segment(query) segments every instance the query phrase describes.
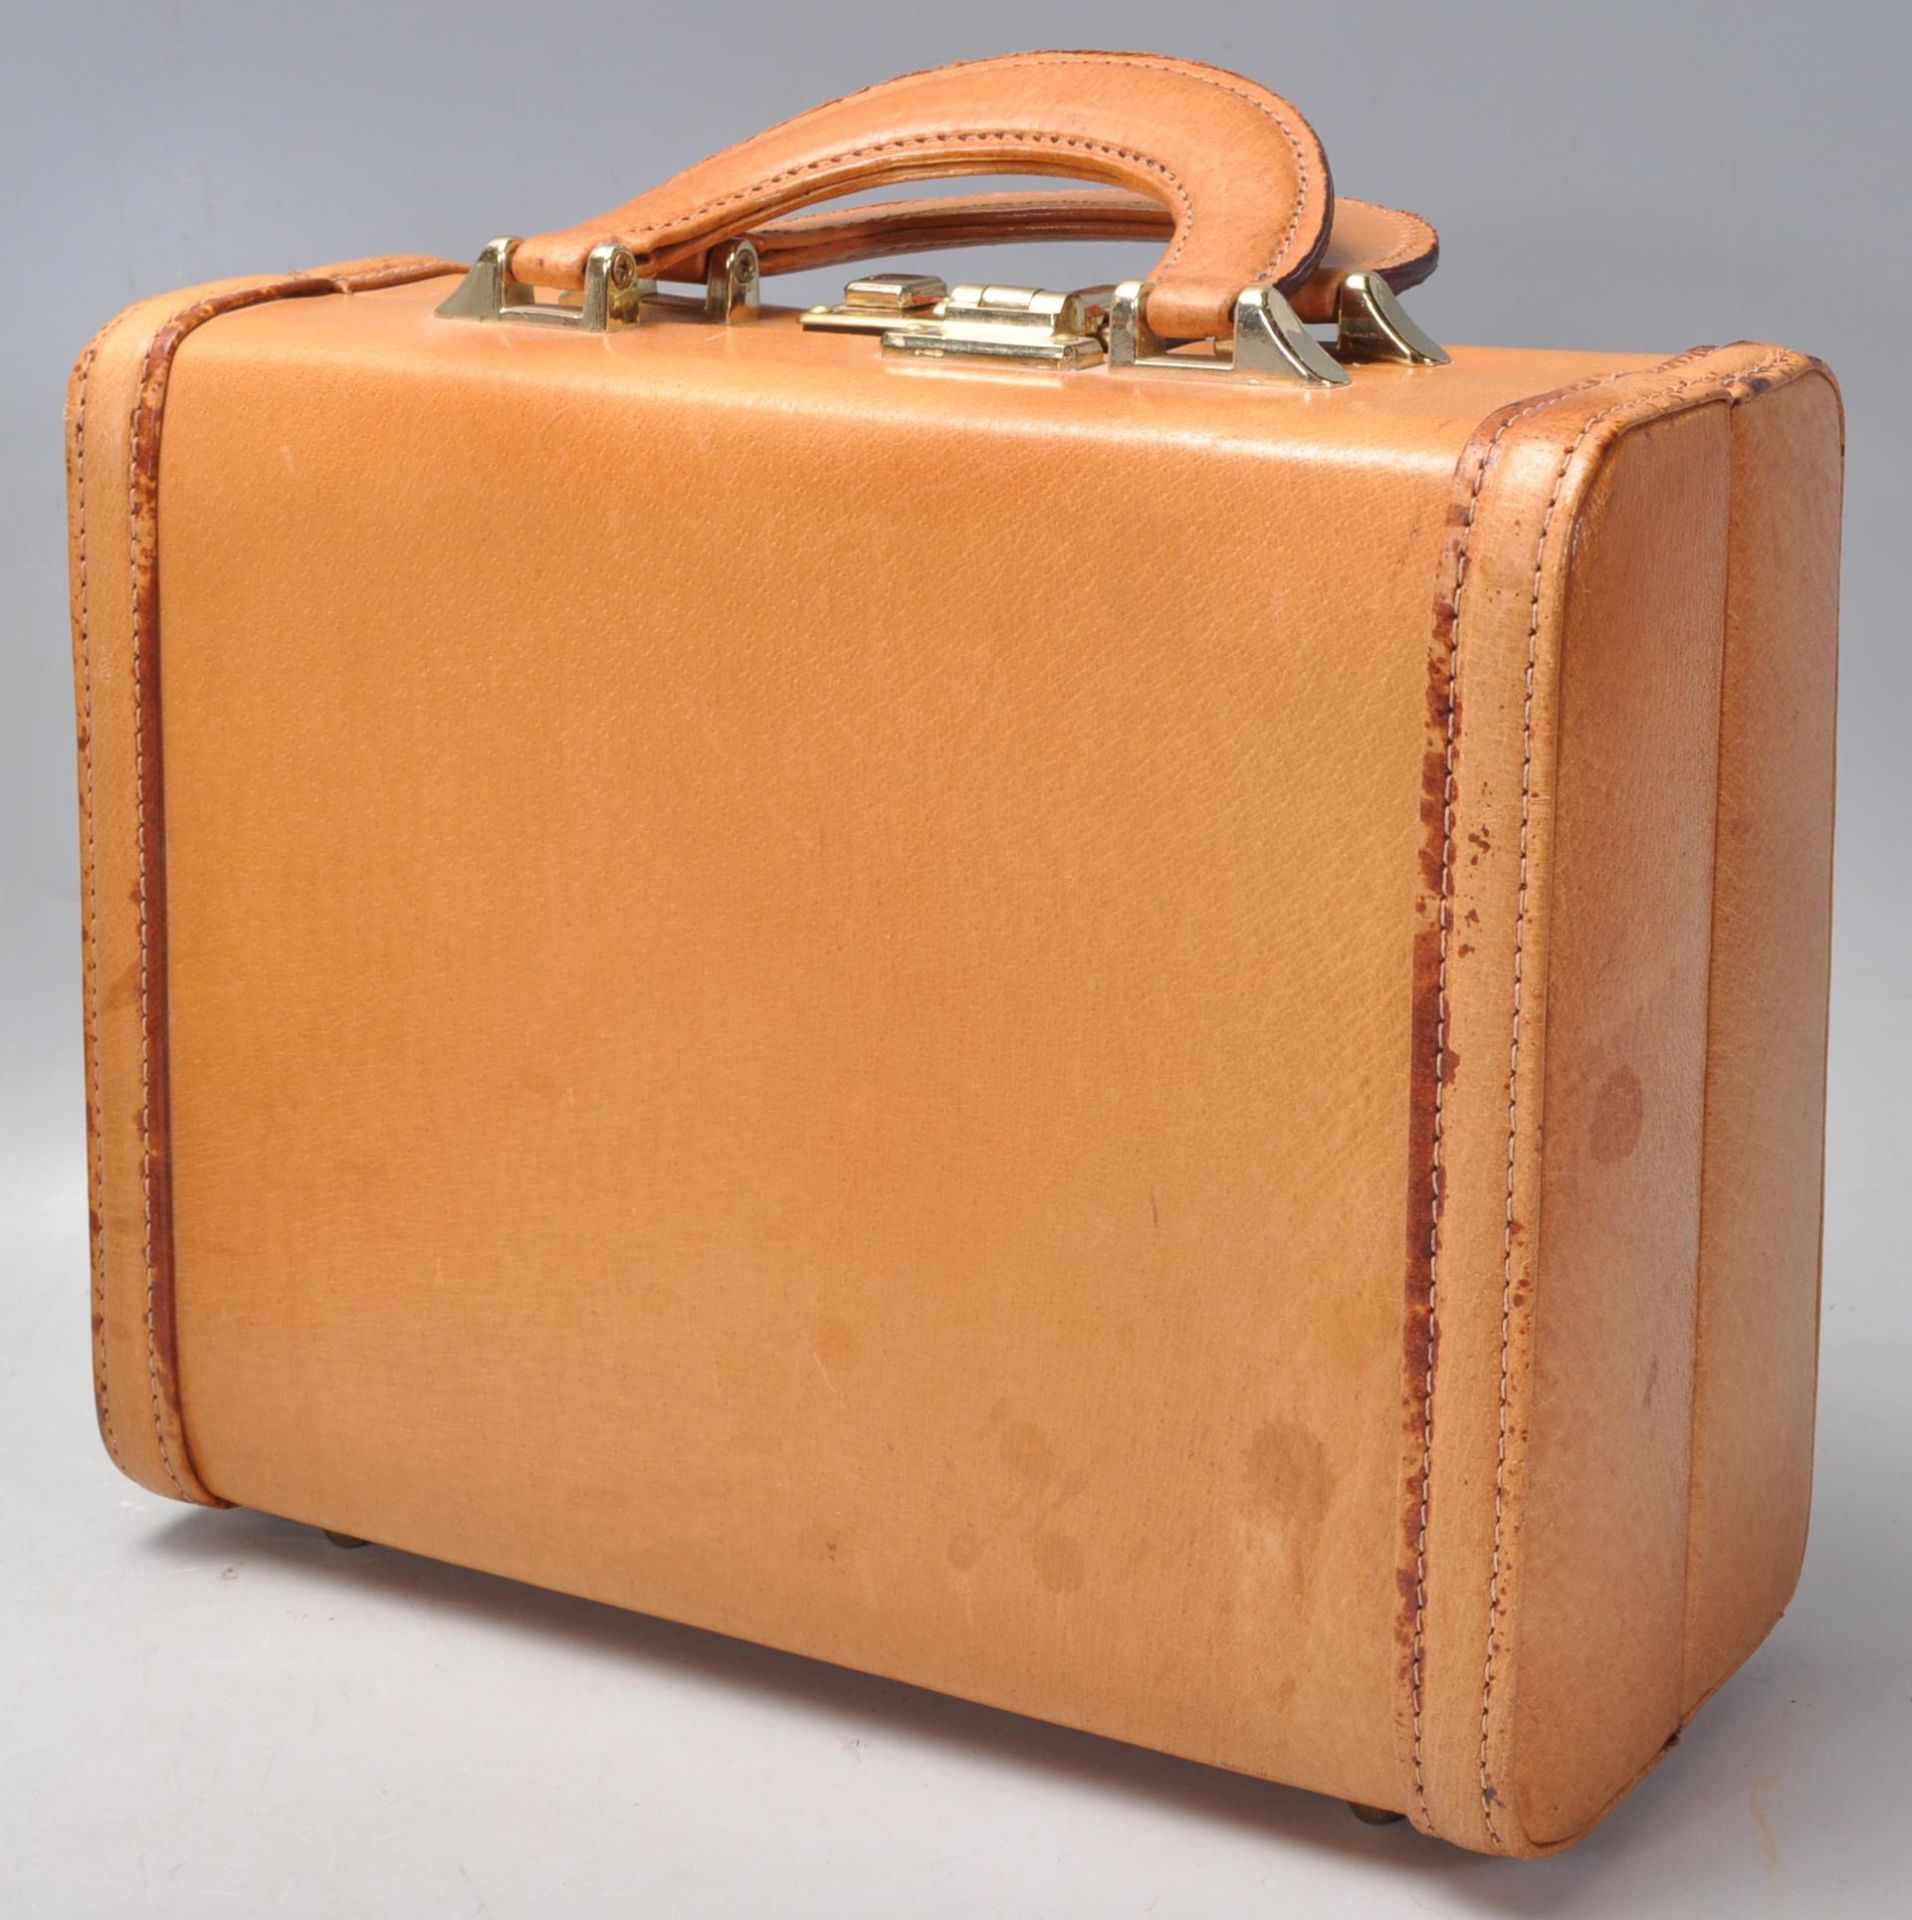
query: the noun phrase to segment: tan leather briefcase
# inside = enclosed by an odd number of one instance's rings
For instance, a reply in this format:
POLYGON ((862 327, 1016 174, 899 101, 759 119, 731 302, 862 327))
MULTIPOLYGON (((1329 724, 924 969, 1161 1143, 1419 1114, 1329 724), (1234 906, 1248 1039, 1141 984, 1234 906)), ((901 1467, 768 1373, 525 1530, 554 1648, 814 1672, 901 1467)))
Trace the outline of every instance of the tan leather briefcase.
POLYGON ((159 1493, 249 1506, 1345 1797, 1476 1849, 1534 1855, 1572 1843, 1643 1774, 1787 1604, 1806 1533, 1815 1370, 1841 412, 1824 367, 1768 345, 1629 355, 1435 347, 1397 299, 1435 260, 1424 221, 1335 197, 1317 138, 1285 100, 1219 70, 1146 55, 1044 52, 911 76, 798 117, 584 226, 487 249, 474 268, 403 257, 213 285, 133 307, 86 348, 69 411, 98 1408, 113 1459, 159 1493), (933 245, 1102 233, 1164 237, 1151 281, 1062 295, 872 270, 933 245), (992 171, 1097 184, 800 212, 863 187, 992 171), (759 275, 840 260, 868 272, 834 308, 759 311, 759 275))

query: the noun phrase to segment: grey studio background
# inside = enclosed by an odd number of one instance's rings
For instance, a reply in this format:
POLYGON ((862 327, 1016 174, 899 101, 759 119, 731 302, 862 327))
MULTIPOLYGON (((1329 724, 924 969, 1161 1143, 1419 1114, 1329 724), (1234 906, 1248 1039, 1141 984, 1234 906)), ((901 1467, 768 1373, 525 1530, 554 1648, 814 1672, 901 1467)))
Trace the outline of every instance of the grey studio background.
MULTIPOLYGON (((1912 284, 1903 201, 1912 173, 1901 94, 1912 51, 1904 8, 1497 4, 1177 5, 596 5, 577 0, 301 6, 95 3, 9 8, 0 49, 0 154, 8 286, 0 326, 0 1183, 5 1219, 0 1388, 0 1912, 40 1916, 869 1915, 1872 1915, 1902 1910, 1912 1761, 1912 1655, 1908 1654, 1906 1195, 1912 868, 1905 851, 1912 682, 1904 631, 1912 508, 1912 284), (73 756, 60 420, 66 370, 93 327, 134 298, 217 276, 401 249, 469 256, 491 234, 559 225, 610 204, 710 150, 848 87, 948 59, 1043 45, 1150 47, 1239 67, 1292 96, 1319 126, 1345 190, 1425 211, 1443 230, 1443 269, 1409 304, 1441 339, 1662 350, 1750 335, 1821 353, 1843 378, 1849 421, 1837 932, 1819 1480, 1812 1545, 1795 1609, 1656 1778, 1577 1854, 1533 1867, 1476 1860, 1309 1797, 378 1550, 346 1556, 292 1525, 168 1506, 116 1477, 95 1437, 89 1400, 73 756)), ((987 256, 986 272, 1068 285, 1140 269, 1134 251, 987 256)))

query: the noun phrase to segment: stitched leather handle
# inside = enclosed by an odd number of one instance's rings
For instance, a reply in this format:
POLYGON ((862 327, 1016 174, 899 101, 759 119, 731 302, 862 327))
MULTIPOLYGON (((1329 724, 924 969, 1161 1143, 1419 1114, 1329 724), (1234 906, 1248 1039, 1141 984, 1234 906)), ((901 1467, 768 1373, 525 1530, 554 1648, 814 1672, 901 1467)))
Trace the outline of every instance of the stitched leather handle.
MULTIPOLYGON (((786 216, 753 231, 763 274, 770 275, 938 249, 1039 240, 1148 239, 1173 237, 1170 212, 1149 197, 1119 190, 963 194, 931 199, 906 199, 786 216)), ((1397 294, 1425 281, 1439 264, 1439 240, 1434 226, 1416 214, 1337 195, 1328 244, 1310 276, 1289 295, 1303 321, 1332 323, 1342 282, 1356 270, 1383 273, 1397 294)), ((699 251, 658 275, 666 280, 700 283, 707 277, 708 255, 699 251)))
POLYGON ((1100 181, 1146 196, 1167 211, 1172 242, 1152 277, 1148 322, 1167 336, 1222 334, 1242 287, 1261 283, 1292 291, 1308 279, 1326 244, 1334 211, 1327 160, 1313 131, 1290 103, 1254 83, 1213 67, 1143 53, 1039 52, 967 63, 904 76, 819 107, 712 157, 596 220, 522 241, 512 254, 511 271, 524 282, 561 287, 580 285, 589 251, 611 240, 630 248, 645 273, 655 274, 806 205, 875 187, 934 177, 1031 172, 1100 181))

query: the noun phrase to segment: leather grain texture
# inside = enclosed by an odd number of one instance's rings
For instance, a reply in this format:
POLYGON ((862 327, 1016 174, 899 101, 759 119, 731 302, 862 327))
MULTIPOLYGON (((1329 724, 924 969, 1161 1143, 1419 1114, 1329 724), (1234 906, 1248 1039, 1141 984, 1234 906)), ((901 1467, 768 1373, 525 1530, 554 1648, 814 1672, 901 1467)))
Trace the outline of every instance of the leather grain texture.
POLYGON ((444 263, 385 261, 179 295, 122 315, 82 358, 70 408, 98 1399, 113 1457, 159 1492, 240 1503, 1376 1805, 1472 1848, 1528 1855, 1570 1843, 1628 1787, 1785 1604, 1805 1519, 1817 1251, 1839 418, 1823 369, 1775 348, 1646 357, 1460 348, 1445 369, 1369 366, 1321 397, 1158 378, 899 368, 859 339, 664 319, 601 338, 436 320, 444 263))

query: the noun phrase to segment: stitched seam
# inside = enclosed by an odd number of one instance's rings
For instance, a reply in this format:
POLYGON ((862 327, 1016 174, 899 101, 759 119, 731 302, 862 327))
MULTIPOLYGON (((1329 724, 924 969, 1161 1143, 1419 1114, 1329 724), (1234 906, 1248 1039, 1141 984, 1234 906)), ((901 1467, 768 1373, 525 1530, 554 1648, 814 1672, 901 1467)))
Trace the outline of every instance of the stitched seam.
POLYGON ((124 1473, 127 1469, 111 1416, 104 1252, 104 1183, 98 1021, 98 911, 90 603, 87 535, 86 412, 97 348, 89 346, 83 358, 76 393, 74 426, 78 613, 81 691, 83 838, 86 891, 83 994, 88 1064, 89 1193, 94 1216, 88 1227, 93 1306, 97 1329, 93 1338, 96 1391, 102 1435, 111 1461, 124 1473))
POLYGON ((1405 209, 1378 209, 1390 216, 1398 236, 1394 249, 1375 262, 1369 263, 1368 270, 1384 272, 1393 267, 1425 257, 1431 243, 1438 244, 1434 228, 1420 216, 1405 209))
POLYGON ((1434 1106, 1430 1175, 1429 1280, 1423 1387, 1423 1417, 1415 1566, 1415 1607, 1410 1658, 1411 1774, 1423 1827, 1429 1825, 1423 1754, 1423 1667, 1426 1602, 1426 1557, 1431 1481, 1445 1072, 1458 694, 1459 645, 1469 550, 1485 480, 1500 442, 1517 422, 1555 402, 1553 395, 1506 417, 1491 438, 1475 474, 1457 555, 1454 606, 1447 656, 1448 694, 1445 715, 1445 752, 1438 930, 1437 1006, 1434 1048, 1434 1106))
POLYGON ((132 594, 132 659, 136 792, 137 891, 139 951, 141 1177, 145 1279, 144 1308, 148 1382, 157 1442, 165 1471, 182 1498, 189 1498, 174 1459, 164 1420, 158 1362, 156 1324, 156 1273, 154 1252, 150 973, 151 944, 150 933, 142 621, 140 615, 139 503, 140 418, 152 372, 157 334, 144 355, 132 418, 129 460, 129 571, 132 594))
MULTIPOLYGON (((1194 226, 1195 208, 1186 188, 1175 171, 1157 159, 1123 147, 1084 138, 998 131, 898 138, 833 153, 826 159, 776 171, 745 187, 716 197, 660 226, 648 250, 653 252, 708 214, 756 195, 768 187, 819 173, 845 161, 914 145, 1019 138, 1042 144, 1076 147, 1127 159, 1161 175, 1172 184, 1185 212, 1174 246, 1156 271, 1170 267, 1181 255, 1194 226)), ((1243 85, 1184 63, 1130 56, 1066 54, 1042 54, 1006 59, 999 64, 1004 68, 1052 65, 1100 65, 1173 74, 1239 97, 1271 121, 1289 144, 1297 169, 1296 197, 1288 226, 1261 272, 1269 279, 1298 232, 1313 188, 1309 168, 1299 136, 1280 113, 1243 85)), ((897 82, 886 82, 843 96, 812 112, 820 112, 897 82)), ((748 139, 720 152, 718 160, 751 144, 748 139)))
MULTIPOLYGON (((1308 165, 1300 140, 1290 123, 1261 97, 1234 78, 1183 63, 1133 56, 1036 55, 1017 62, 1025 66, 1087 64, 1174 73, 1242 99, 1274 124, 1287 142, 1295 158, 1297 181, 1295 202, 1287 228, 1262 269, 1262 278, 1273 279, 1276 267, 1296 237, 1312 189, 1308 165)), ((1185 234, 1162 265, 1167 267, 1180 255, 1185 234)), ((1194 213, 1191 207, 1189 225, 1192 231, 1194 213)))
MULTIPOLYGON (((1132 205, 1100 206, 1097 202, 1118 197, 1109 193, 1079 195, 1060 190, 1034 194, 974 194, 942 200, 902 200, 842 211, 800 212, 771 219, 756 232, 760 247, 812 243, 840 230, 871 243, 890 238, 900 245, 914 233, 1003 226, 1012 239, 1018 226, 1072 237, 1078 229, 1087 237, 1096 237, 1139 218, 1132 205)), ((1393 242, 1361 265, 1366 271, 1382 272, 1426 258, 1437 241, 1432 229, 1419 215, 1369 204, 1370 212, 1385 217, 1393 242)), ((1152 213, 1159 211, 1152 202, 1144 202, 1152 213)))
POLYGON ((655 232, 646 251, 655 254, 684 232, 691 231, 706 216, 786 182, 811 177, 846 162, 909 148, 1017 140, 1032 144, 1079 149, 1115 157, 1152 171, 1168 182, 1185 210, 1176 243, 1162 265, 1170 265, 1180 254, 1193 227, 1196 209, 1181 177, 1161 161, 1133 149, 1085 137, 1046 134, 1015 129, 999 128, 975 131, 949 131, 899 137, 832 152, 828 157, 766 175, 750 186, 721 195, 674 218, 655 232))
MULTIPOLYGON (((1415 1606, 1410 1649, 1411 1776, 1422 1827, 1432 1830, 1425 1786, 1423 1727, 1427 1549, 1431 1492, 1439 1248, 1449 952, 1453 882, 1453 825, 1458 713, 1458 665, 1468 561, 1485 480, 1501 441, 1518 422, 1579 393, 1641 371, 1629 369, 1591 378, 1544 396, 1505 418, 1485 447, 1470 490, 1469 505, 1456 553, 1454 599, 1447 660, 1448 690, 1445 717, 1445 752, 1434 1073, 1435 1098, 1430 1173, 1429 1281, 1423 1383, 1423 1413, 1415 1559, 1415 1606)), ((1653 370, 1661 372, 1692 357, 1683 354, 1653 370)))
POLYGON ((1516 1180, 1518 1077, 1523 1005, 1523 968, 1528 887, 1534 692, 1545 568, 1552 525, 1576 456, 1591 434, 1605 421, 1631 408, 1655 408, 1711 380, 1727 389, 1782 363, 1788 356, 1782 351, 1741 370, 1700 373, 1652 393, 1620 400, 1590 416, 1568 446, 1558 466, 1540 528, 1530 597, 1524 691, 1518 882, 1516 888, 1501 1302, 1500 1306, 1493 1545, 1490 1567, 1487 1632, 1482 1681, 1479 1741, 1479 1773, 1482 1813, 1487 1832, 1497 1849, 1506 1847, 1493 1813, 1497 1797, 1490 1778, 1489 1747, 1503 1563, 1512 1308, 1513 1229, 1516 1180))
MULTIPOLYGON (((1296 237, 1311 191, 1310 174, 1302 145, 1292 126, 1261 97, 1234 78, 1181 63, 1130 55, 1049 55, 1030 56, 1015 63, 1024 66, 1088 64, 1173 73, 1242 99, 1274 124, 1287 142, 1294 156, 1297 176, 1296 197, 1287 228, 1262 269, 1262 278, 1274 278, 1275 268, 1296 237)), ((1170 265, 1181 252, 1183 235, 1162 266, 1170 265)), ((1192 231, 1193 213, 1191 208, 1189 225, 1192 231)))

